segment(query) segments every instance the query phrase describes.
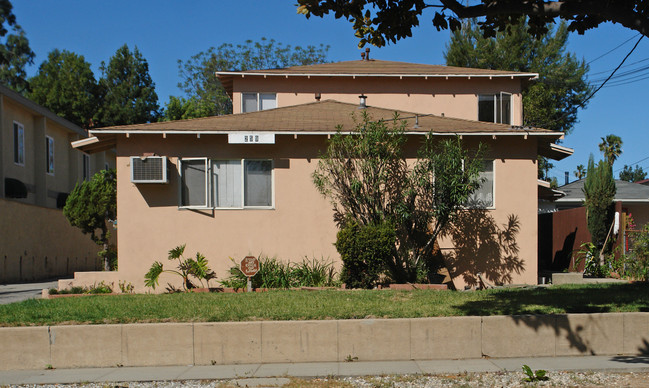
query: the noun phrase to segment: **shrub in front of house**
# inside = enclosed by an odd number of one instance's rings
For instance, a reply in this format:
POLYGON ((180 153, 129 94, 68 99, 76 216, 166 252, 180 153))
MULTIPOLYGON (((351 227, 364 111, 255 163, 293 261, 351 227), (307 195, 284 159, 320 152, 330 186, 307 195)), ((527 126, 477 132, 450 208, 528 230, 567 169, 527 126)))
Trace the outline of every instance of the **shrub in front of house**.
POLYGON ((380 275, 386 271, 386 263, 390 262, 395 245, 396 234, 393 226, 387 222, 377 225, 360 225, 353 220, 338 232, 335 246, 341 257, 343 264, 341 275, 341 281, 346 284, 347 288, 373 288, 379 280, 380 275))

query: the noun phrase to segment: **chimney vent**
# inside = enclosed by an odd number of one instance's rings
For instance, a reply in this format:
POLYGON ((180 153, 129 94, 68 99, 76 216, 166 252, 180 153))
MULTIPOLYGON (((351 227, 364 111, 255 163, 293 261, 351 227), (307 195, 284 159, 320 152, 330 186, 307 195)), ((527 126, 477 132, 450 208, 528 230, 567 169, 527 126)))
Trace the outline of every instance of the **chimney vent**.
POLYGON ((367 108, 366 102, 367 96, 363 95, 360 95, 359 98, 360 100, 359 109, 363 109, 367 108))
POLYGON ((361 52, 361 59, 362 57, 361 61, 365 60, 365 53, 363 52, 361 52))
POLYGON ((365 59, 365 60, 369 61, 370 59, 370 49, 369 47, 365 49, 365 54, 366 52, 365 59))
POLYGON ((569 173, 567 170, 565 173, 565 183, 566 185, 569 184, 569 173))

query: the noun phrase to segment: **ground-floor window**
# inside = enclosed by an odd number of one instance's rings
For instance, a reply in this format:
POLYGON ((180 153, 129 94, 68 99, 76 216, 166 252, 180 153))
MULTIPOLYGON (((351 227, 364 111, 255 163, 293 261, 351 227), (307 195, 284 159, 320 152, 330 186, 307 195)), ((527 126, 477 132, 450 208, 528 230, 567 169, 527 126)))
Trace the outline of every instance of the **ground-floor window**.
POLYGON ((478 189, 472 194, 469 200, 469 207, 490 208, 494 207, 494 160, 483 160, 483 169, 479 174, 479 178, 482 183, 478 189))
POLYGON ((180 207, 187 208, 215 208, 219 209, 238 208, 271 208, 273 204, 273 192, 272 188, 273 170, 272 160, 239 159, 235 160, 223 160, 203 158, 186 158, 179 161, 181 180, 180 207))

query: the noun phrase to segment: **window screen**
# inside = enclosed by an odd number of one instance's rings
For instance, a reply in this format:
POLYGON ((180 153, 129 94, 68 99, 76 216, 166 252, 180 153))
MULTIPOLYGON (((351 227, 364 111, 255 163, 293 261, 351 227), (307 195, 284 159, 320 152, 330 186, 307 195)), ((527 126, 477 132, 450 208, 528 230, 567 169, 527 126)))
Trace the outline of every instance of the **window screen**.
POLYGON ((54 173, 54 142, 53 138, 49 137, 46 137, 46 172, 52 174, 54 173))
POLYGON ((479 173, 479 178, 482 182, 479 188, 472 195, 469 201, 469 206, 482 207, 494 207, 494 179, 493 160, 485 160, 483 163, 483 170, 479 173))
POLYGON ((277 105, 276 104, 276 95, 273 93, 263 94, 263 93, 259 95, 260 101, 260 110, 274 109, 277 105))
POLYGON ((181 160, 181 206, 186 207, 207 207, 207 163, 206 159, 181 160))
POLYGON ((268 160, 259 161, 251 160, 244 162, 244 174, 245 206, 272 206, 272 180, 271 176, 272 168, 272 162, 268 160))
POLYGON ((242 93, 242 112, 254 112, 258 110, 258 108, 257 93, 242 93))
POLYGON ((478 109, 479 110, 478 115, 478 120, 486 122, 495 122, 495 108, 494 110, 495 96, 493 95, 480 95, 478 103, 479 104, 478 109))
POLYGON ((23 166, 24 162, 24 128, 21 124, 14 122, 14 162, 23 166))
POLYGON ((241 160, 222 160, 222 161, 212 161, 212 182, 214 207, 225 208, 231 207, 236 208, 242 207, 242 183, 241 160))
POLYGON ((510 124, 511 122, 511 94, 507 93, 503 93, 501 92, 499 97, 497 100, 497 107, 496 111, 497 115, 496 121, 497 123, 510 124))

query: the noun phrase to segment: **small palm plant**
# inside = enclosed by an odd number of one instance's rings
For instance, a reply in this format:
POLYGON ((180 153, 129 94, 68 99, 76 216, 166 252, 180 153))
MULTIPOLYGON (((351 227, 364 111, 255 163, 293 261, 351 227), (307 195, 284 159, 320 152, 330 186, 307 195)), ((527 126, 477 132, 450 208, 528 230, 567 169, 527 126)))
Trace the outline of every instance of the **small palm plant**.
POLYGON ((145 277, 145 285, 154 289, 158 285, 159 277, 163 272, 176 274, 182 277, 183 281, 183 289, 186 291, 197 286, 190 280, 190 276, 198 280, 201 286, 204 287, 203 279, 209 287, 209 280, 216 278, 215 273, 208 267, 208 263, 204 256, 199 252, 197 252, 195 258, 184 258, 184 252, 186 244, 184 244, 174 248, 169 251, 168 260, 178 260, 178 270, 171 269, 165 270, 162 263, 158 261, 154 262, 145 277))

